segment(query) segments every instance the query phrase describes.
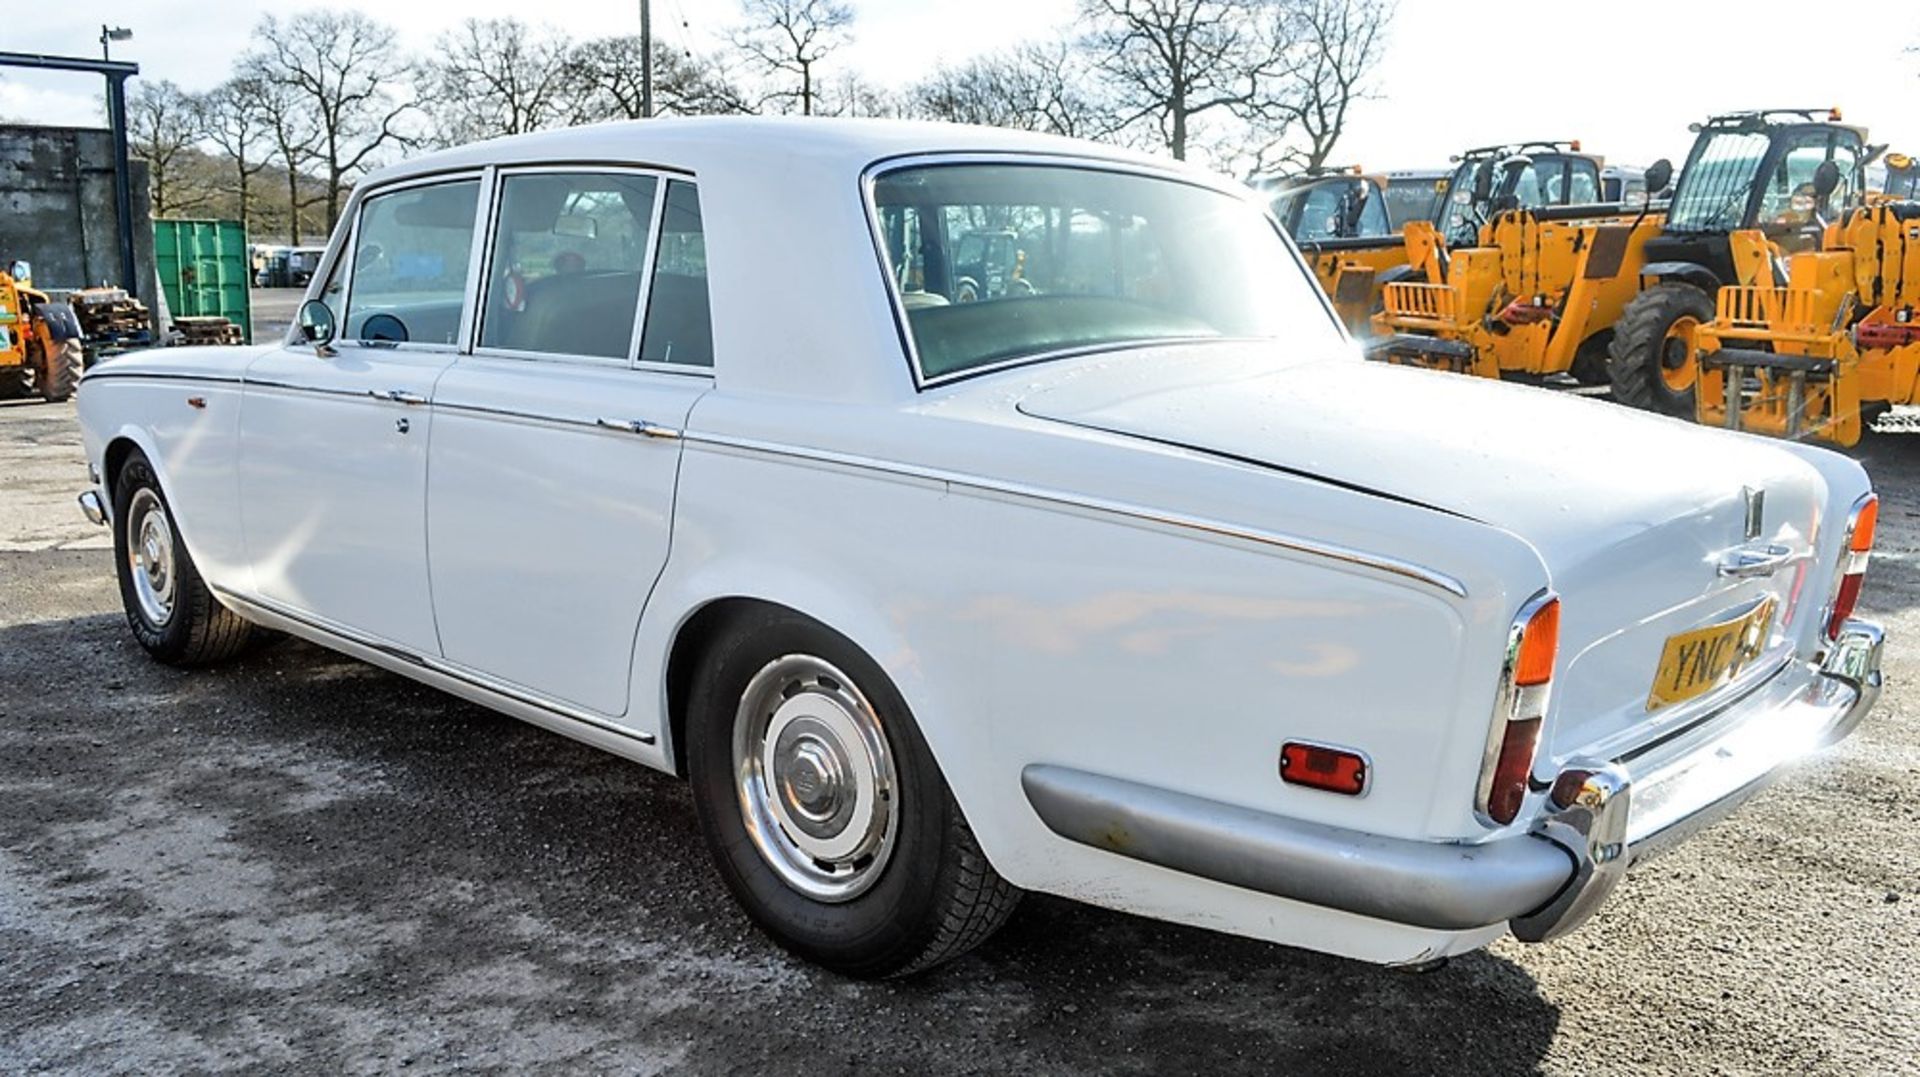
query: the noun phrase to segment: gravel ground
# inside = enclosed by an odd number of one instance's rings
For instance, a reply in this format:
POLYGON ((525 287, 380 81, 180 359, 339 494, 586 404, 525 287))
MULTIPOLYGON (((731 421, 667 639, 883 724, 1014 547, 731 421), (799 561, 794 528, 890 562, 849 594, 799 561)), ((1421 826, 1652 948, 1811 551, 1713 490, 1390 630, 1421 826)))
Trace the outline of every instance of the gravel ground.
POLYGON ((1911 641, 1920 637, 1920 435, 1877 438, 1862 452, 1886 500, 1865 606, 1890 627, 1889 691, 1862 731, 1679 850, 1639 869, 1595 923, 1545 948, 1507 942, 1418 976, 1030 896, 1003 933, 970 957, 910 983, 851 983, 789 959, 750 928, 708 865, 684 785, 311 646, 284 641, 221 669, 185 674, 148 662, 125 630, 102 537, 71 508, 84 474, 71 407, 0 404, 0 1073, 218 1071, 222 1069, 775 1072, 1833 1073, 1910 1071, 1920 1054, 1920 841, 1920 732, 1911 641))

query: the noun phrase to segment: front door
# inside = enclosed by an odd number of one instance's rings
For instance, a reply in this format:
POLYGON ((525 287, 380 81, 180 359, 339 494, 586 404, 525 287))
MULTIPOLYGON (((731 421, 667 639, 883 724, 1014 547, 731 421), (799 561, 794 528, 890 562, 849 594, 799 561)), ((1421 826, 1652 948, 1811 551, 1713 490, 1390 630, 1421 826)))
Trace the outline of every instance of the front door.
POLYGON ((263 355, 247 369, 241 424, 240 488, 245 539, 259 595, 300 616, 418 655, 439 655, 427 570, 426 481, 434 386, 451 363, 462 331, 481 183, 477 176, 413 185, 367 197, 349 242, 320 295, 334 309, 341 336, 330 347, 287 346, 263 355))
POLYGON ((695 399, 711 387, 711 342, 700 219, 692 185, 633 170, 543 170, 504 173, 499 182, 497 226, 486 268, 476 348, 447 371, 436 392, 427 513, 434 606, 446 661, 535 695, 613 719, 627 715, 633 647, 640 616, 668 554, 680 453, 679 432, 695 399), (642 304, 648 309, 644 332, 635 332, 642 304))

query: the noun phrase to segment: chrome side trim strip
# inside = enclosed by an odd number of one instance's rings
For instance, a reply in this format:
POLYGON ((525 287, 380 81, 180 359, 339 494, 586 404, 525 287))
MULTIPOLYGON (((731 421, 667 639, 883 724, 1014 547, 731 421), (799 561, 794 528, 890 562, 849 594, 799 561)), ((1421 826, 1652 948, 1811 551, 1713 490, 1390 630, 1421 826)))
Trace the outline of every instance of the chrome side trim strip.
POLYGON ((1096 849, 1249 890, 1383 920, 1437 930, 1473 930, 1520 917, 1550 902, 1566 885, 1576 869, 1572 858, 1556 843, 1527 835, 1468 845, 1390 838, 1285 817, 1133 782, 1053 765, 1033 764, 1023 769, 1020 782, 1029 802, 1046 826, 1059 836, 1096 849))
POLYGON ((127 379, 144 379, 168 381, 182 381, 213 384, 240 384, 244 379, 238 375, 213 375, 133 370, 112 370, 104 363, 85 372, 84 380, 127 379))
POLYGON ((1293 535, 1263 530, 1131 504, 936 468, 886 461, 857 455, 691 430, 684 431, 681 439, 690 443, 804 460, 942 483, 968 491, 1011 496, 1053 505, 1104 513, 1144 522, 1246 541, 1382 572, 1423 583, 1463 599, 1469 596, 1465 584, 1451 575, 1417 563, 1293 535))
POLYGON ((384 654, 397 660, 461 682, 469 686, 555 716, 648 745, 656 744, 656 735, 626 727, 580 708, 529 692, 525 689, 456 663, 424 655, 312 615, 293 610, 275 601, 257 596, 245 596, 208 584, 222 600, 238 605, 256 607, 281 619, 301 625, 317 633, 384 654))
POLYGON ((245 386, 280 390, 290 392, 337 397, 365 401, 388 401, 385 393, 364 389, 351 389, 306 385, 267 379, 247 378, 242 380, 245 386))

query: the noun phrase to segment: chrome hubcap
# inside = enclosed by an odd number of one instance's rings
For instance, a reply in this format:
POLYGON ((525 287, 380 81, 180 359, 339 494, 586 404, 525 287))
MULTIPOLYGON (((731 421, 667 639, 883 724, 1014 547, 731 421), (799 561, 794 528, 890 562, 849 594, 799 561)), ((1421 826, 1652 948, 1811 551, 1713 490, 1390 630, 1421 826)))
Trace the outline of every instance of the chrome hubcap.
POLYGON ((126 524, 128 562, 136 600, 145 619, 156 628, 167 624, 173 612, 177 577, 174 540, 164 507, 151 489, 144 488, 136 492, 129 505, 126 524))
POLYGON ((770 662, 749 681, 736 715, 733 755, 742 816, 757 852, 789 886, 819 901, 849 901, 876 882, 890 855, 898 826, 898 796, 894 764, 876 712, 849 679, 828 663, 808 655, 787 655, 770 662))

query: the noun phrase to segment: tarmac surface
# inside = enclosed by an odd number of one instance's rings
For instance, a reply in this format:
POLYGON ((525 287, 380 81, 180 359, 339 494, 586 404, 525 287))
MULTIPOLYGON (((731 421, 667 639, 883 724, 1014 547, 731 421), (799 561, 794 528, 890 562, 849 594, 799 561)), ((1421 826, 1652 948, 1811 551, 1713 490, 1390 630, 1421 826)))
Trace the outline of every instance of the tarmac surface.
POLYGON ((1920 637, 1920 434, 1874 437, 1861 452, 1885 499, 1864 607, 1889 627, 1888 688, 1863 729, 1679 850, 1639 868, 1586 929, 1545 947, 1503 942, 1426 975, 1398 972, 1029 895, 1006 929, 968 958, 906 983, 850 982, 787 957, 746 922, 709 865, 684 784, 309 645, 283 640, 218 669, 182 673, 148 661, 122 621, 105 532, 82 521, 71 501, 86 476, 71 405, 0 404, 0 1073, 242 1070, 761 1073, 1893 1073, 1920 1066, 1920 721, 1914 641, 1920 637))

